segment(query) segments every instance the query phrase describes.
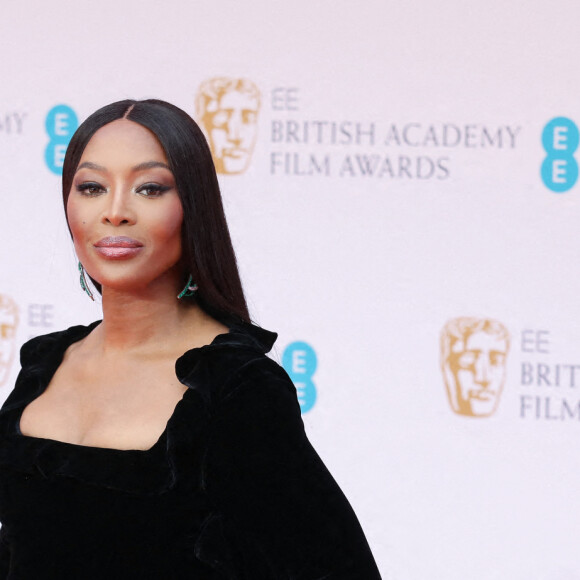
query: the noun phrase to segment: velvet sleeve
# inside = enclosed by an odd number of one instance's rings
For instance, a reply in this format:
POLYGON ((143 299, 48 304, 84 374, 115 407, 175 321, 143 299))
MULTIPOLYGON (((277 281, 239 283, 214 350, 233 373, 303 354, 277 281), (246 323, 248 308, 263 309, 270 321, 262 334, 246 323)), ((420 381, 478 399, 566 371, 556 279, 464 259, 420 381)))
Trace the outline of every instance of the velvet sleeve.
POLYGON ((222 513, 233 520, 237 528, 258 545, 273 575, 271 580, 377 580, 380 576, 362 529, 349 503, 306 437, 294 386, 282 368, 268 358, 245 369, 241 380, 222 402, 213 419, 205 459, 205 481, 208 495, 222 513))
POLYGON ((5 529, 1 527, 0 532, 0 580, 7 578, 9 573, 10 563, 10 549, 6 538, 5 529))

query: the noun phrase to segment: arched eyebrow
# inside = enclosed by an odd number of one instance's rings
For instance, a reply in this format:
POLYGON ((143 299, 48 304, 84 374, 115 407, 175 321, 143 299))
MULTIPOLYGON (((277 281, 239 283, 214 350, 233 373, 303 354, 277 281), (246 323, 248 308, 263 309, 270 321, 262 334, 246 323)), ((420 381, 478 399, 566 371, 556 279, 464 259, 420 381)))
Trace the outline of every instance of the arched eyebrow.
POLYGON ((163 168, 171 171, 170 167, 166 164, 162 162, 154 161, 148 161, 150 162, 145 162, 133 167, 132 170, 134 172, 155 168, 163 168))
MULTIPOLYGON (((163 168, 171 171, 170 167, 166 164, 162 162, 154 161, 148 161, 135 166, 130 170, 133 172, 137 172, 154 168, 163 168)), ((108 170, 106 168, 95 163, 86 161, 88 162, 84 162, 78 166, 77 171, 78 171, 84 168, 91 169, 97 171, 104 172, 108 170)))
POLYGON ((92 169, 98 171, 102 171, 100 172, 106 171, 106 168, 97 164, 90 162, 84 162, 77 167, 77 171, 78 171, 84 168, 92 169))

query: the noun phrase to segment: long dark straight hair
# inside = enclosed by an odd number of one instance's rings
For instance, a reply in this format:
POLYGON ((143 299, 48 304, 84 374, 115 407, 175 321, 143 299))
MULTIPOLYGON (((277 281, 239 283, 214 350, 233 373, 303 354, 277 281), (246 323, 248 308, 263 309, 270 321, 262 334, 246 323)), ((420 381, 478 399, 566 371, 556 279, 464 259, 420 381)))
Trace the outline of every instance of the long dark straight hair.
MULTIPOLYGON (((235 255, 225 216, 216 172, 209 147, 203 133, 193 119, 180 108, 161 100, 150 99, 141 101, 125 100, 113 103, 96 111, 81 124, 70 141, 64 160, 62 186, 65 211, 74 176, 86 145, 98 129, 113 121, 124 118, 131 120, 150 130, 157 138, 164 150, 174 177, 183 208, 182 245, 183 285, 190 272, 199 288, 194 299, 207 313, 222 323, 249 322, 250 318, 239 274, 235 255)), ((101 285, 91 278, 96 288, 101 292, 101 285)))

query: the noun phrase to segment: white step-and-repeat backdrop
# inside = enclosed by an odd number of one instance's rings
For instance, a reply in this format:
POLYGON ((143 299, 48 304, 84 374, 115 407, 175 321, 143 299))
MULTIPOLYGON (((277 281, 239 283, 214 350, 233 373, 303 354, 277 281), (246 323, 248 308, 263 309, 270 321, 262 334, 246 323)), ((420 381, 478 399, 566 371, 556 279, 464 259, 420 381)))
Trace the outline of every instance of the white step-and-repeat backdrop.
POLYGON ((18 371, 17 350, 28 337, 100 318, 100 310, 82 292, 59 197, 62 155, 76 125, 99 106, 124 98, 163 98, 185 109, 204 127, 214 154, 253 319, 280 335, 274 355, 295 379, 309 436, 355 507, 385 580, 578 580, 580 522, 578 440, 580 436, 580 300, 579 251, 580 187, 577 164, 580 117, 580 4, 575 0, 490 0, 486 2, 397 0, 268 2, 113 0, 55 0, 48 3, 4 0, 0 17, 2 76, 0 91, 0 399, 8 394, 18 371))

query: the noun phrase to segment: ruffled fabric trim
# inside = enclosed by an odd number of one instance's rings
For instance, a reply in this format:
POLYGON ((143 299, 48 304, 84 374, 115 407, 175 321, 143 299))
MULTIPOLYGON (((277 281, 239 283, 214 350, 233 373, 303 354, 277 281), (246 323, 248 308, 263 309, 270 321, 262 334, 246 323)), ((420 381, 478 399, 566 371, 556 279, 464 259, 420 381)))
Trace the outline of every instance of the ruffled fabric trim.
POLYGON ((58 477, 72 478, 90 484, 137 494, 161 494, 175 487, 182 477, 193 476, 200 471, 196 459, 204 444, 204 430, 211 416, 212 407, 217 401, 220 388, 244 361, 268 352, 276 339, 276 334, 249 324, 237 324, 231 327, 229 333, 217 336, 210 345, 189 350, 176 361, 176 377, 189 388, 176 406, 164 431, 152 448, 145 450, 123 450, 84 446, 47 439, 25 436, 20 432, 19 421, 24 408, 44 391, 62 361, 66 349, 89 334, 101 321, 97 321, 88 326, 76 326, 64 331, 37 337, 26 343, 21 350, 22 369, 14 389, 0 411, 0 465, 27 474, 48 479, 58 477))

